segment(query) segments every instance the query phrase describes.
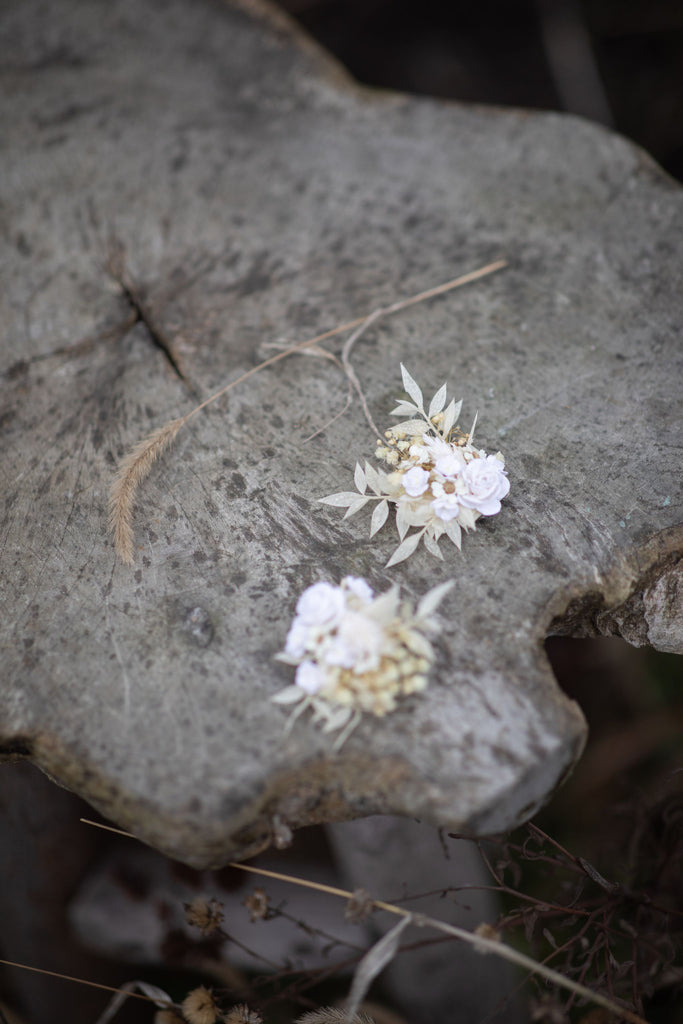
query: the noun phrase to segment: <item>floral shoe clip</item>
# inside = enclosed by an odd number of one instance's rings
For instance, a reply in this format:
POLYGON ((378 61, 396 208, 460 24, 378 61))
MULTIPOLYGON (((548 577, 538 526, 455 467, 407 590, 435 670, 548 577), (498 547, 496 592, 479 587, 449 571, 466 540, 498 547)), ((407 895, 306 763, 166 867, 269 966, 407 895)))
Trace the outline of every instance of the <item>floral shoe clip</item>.
POLYGON ((410 603, 401 601, 398 586, 376 597, 365 579, 346 576, 339 586, 324 582, 315 583, 301 594, 283 651, 276 659, 296 667, 295 682, 270 698, 276 703, 295 707, 289 726, 309 707, 325 732, 341 731, 332 749, 338 750, 359 722, 364 711, 380 718, 395 709, 399 698, 425 690, 428 682, 428 673, 434 659, 434 650, 426 636, 438 629, 433 614, 442 599, 453 585, 453 581, 442 583, 428 592, 414 610, 410 603))
POLYGON ((468 434, 455 427, 463 404, 453 400, 446 406, 447 384, 440 386, 425 412, 422 390, 401 363, 404 388, 412 401, 401 400, 391 415, 411 417, 390 428, 377 443, 376 456, 390 467, 390 472, 376 469, 366 461, 364 467, 357 462, 353 478, 358 491, 333 494, 319 500, 329 505, 347 508, 344 518, 352 516, 370 501, 377 502, 372 514, 370 536, 374 535, 387 521, 390 503, 396 506, 396 524, 400 542, 387 563, 387 567, 398 564, 414 553, 420 542, 437 558, 444 558, 437 542, 444 534, 460 549, 462 531, 474 530, 476 521, 482 516, 493 516, 501 510, 501 499, 508 494, 510 488, 501 451, 491 455, 472 444, 477 416, 468 434))

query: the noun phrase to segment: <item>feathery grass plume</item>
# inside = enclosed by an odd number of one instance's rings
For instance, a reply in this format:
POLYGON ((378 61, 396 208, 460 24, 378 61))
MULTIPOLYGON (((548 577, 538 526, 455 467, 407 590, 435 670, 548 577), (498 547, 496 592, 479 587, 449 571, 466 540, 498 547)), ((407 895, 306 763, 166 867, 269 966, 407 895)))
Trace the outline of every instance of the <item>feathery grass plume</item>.
POLYGON ((183 417, 171 421, 155 431, 135 446, 131 450, 122 460, 111 488, 109 501, 110 527, 113 534, 115 550, 123 562, 129 565, 133 565, 133 538, 132 515, 137 489, 148 474, 154 462, 172 442, 187 418, 183 417))
MULTIPOLYGON (((353 343, 368 326, 381 316, 389 315, 477 280, 506 266, 508 261, 498 260, 452 280, 345 323, 277 353, 247 371, 208 397, 183 417, 171 421, 151 434, 132 449, 122 461, 110 492, 110 528, 113 535, 115 551, 124 563, 133 565, 133 544, 132 513, 136 491, 147 475, 152 464, 173 441, 180 428, 198 413, 232 389, 263 369, 290 355, 312 347, 323 341, 346 331, 361 327, 348 342, 342 358, 345 370, 351 383, 358 391, 366 416, 372 422, 359 384, 348 361, 348 354, 353 343)), ((117 271, 118 278, 132 295, 132 286, 125 279, 123 271, 120 267, 117 271)))

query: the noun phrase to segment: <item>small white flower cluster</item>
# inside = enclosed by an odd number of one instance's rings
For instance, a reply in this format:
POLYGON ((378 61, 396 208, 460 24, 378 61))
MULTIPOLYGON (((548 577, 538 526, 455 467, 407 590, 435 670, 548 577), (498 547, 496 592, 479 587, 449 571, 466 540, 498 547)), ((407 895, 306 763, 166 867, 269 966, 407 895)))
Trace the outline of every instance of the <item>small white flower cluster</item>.
POLYGON ((397 586, 377 598, 365 580, 347 575, 339 586, 324 582, 315 583, 300 596, 283 651, 277 658, 296 667, 295 682, 271 698, 276 703, 297 706, 290 723, 309 707, 313 710, 315 720, 322 723, 325 732, 342 730, 334 746, 337 750, 358 724, 363 711, 380 717, 395 709, 398 697, 424 690, 427 685, 427 674, 435 655, 426 635, 437 627, 431 615, 452 585, 452 580, 433 588, 421 599, 415 611, 409 603, 401 602, 397 586))
POLYGON ((357 463, 354 475, 357 492, 342 492, 320 499, 326 504, 347 508, 344 519, 354 514, 372 500, 378 502, 372 514, 370 537, 386 523, 390 502, 396 506, 396 525, 401 542, 387 563, 387 568, 405 560, 416 550, 421 539, 428 550, 438 558, 443 558, 437 542, 444 533, 460 549, 462 530, 473 530, 478 517, 497 515, 510 488, 501 452, 491 455, 471 444, 476 420, 468 434, 462 433, 455 427, 463 403, 452 400, 446 408, 447 384, 438 389, 425 412, 422 391, 401 363, 404 388, 413 401, 401 400, 392 415, 413 417, 386 431, 384 440, 378 440, 376 455, 392 468, 389 473, 376 469, 366 462, 364 468, 357 463), (407 534, 412 526, 417 532, 407 534))

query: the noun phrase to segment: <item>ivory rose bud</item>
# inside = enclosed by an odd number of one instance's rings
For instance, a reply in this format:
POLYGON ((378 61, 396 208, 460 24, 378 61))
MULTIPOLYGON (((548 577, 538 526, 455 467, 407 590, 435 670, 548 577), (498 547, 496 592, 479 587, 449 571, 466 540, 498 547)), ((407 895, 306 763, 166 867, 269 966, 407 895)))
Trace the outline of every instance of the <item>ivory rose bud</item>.
POLYGON ((345 595, 341 589, 326 582, 319 582, 306 589, 300 597, 296 607, 297 616, 301 624, 308 626, 329 626, 338 621, 345 608, 345 595))
POLYGON ((465 466, 460 478, 466 489, 458 495, 461 504, 477 511, 486 516, 490 516, 499 513, 501 506, 500 500, 508 494, 510 488, 510 484, 505 472, 503 463, 494 455, 489 455, 484 458, 474 459, 465 466))
POLYGON ((303 661, 298 667, 296 672, 295 681, 296 685, 309 694, 314 694, 320 690, 324 683, 324 676, 318 665, 310 661, 303 661))
POLYGON ((412 497, 417 497, 423 494, 427 490, 429 479, 429 472, 418 466, 414 466, 403 474, 402 481, 403 486, 407 494, 412 497))

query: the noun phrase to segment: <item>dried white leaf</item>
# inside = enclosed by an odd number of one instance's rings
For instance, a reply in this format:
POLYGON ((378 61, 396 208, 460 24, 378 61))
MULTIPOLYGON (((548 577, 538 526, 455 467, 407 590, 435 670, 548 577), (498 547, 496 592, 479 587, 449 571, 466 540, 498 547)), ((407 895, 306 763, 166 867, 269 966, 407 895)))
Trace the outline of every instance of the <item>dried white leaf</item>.
POLYGON ((394 617, 398 611, 400 592, 398 586, 393 586, 390 590, 376 598, 370 610, 372 617, 380 621, 386 621, 394 617))
POLYGON ((372 947, 361 959, 356 970, 347 1003, 347 1016, 352 1019, 357 1012, 360 1005, 373 981, 384 968, 396 955, 402 933, 412 920, 412 914, 403 918, 372 947))
POLYGON ((461 550, 461 536, 462 532, 459 524, 456 519, 445 522, 445 531, 450 540, 461 550))
POLYGON ((322 503, 337 507, 345 507, 358 500, 359 496, 357 492, 340 492, 318 499, 322 503))
POLYGON ((455 580, 449 580, 444 583, 438 585, 428 591, 421 599, 417 607, 416 617, 419 619, 427 617, 433 613, 446 595, 455 585, 455 580))
POLYGON ((383 482, 379 472, 366 461, 365 466, 365 476, 368 485, 374 493, 378 495, 382 492, 383 482))
POLYGON ((274 659, 286 664, 293 665, 298 665, 300 662, 300 658, 294 656, 287 653, 283 651, 275 655, 274 659))
POLYGON ((396 524, 400 539, 403 540, 411 525, 411 519, 410 510, 406 502, 399 501, 397 505, 396 520, 396 524))
POLYGON ((305 692, 298 685, 290 685, 277 693, 271 697, 271 702, 285 705, 295 703, 300 700, 305 696, 305 692))
POLYGON ((393 433, 396 434, 402 431, 403 432, 408 435, 422 434, 428 429, 426 424, 423 420, 415 419, 403 421, 391 427, 393 433))
POLYGON ((413 400, 420 411, 424 413, 423 397, 421 389, 407 370, 402 363, 400 365, 403 383, 405 390, 413 400))
POLYGON ((477 517, 475 510, 466 507, 461 505, 459 509, 458 520, 461 527, 466 530, 474 530, 477 517))
POLYGON ((434 654, 432 646, 428 640, 423 635, 413 631, 411 637, 409 646, 412 653, 418 656, 431 661, 434 654))
POLYGON ((419 532, 411 535, 404 540, 396 549, 386 564, 387 568, 400 563, 412 555, 416 549, 423 534, 419 532))
POLYGON ((470 445, 474 436, 474 433, 478 418, 478 411, 476 411, 474 419, 473 424, 468 436, 469 438, 470 445))
POLYGON ((355 495, 355 501, 351 504, 350 504, 343 518, 346 519, 350 517, 366 505, 369 500, 369 497, 361 495, 361 496, 355 495))
POLYGON ((437 542, 432 535, 427 532, 424 535, 424 545, 430 553, 439 559, 443 561, 443 555, 437 542))
POLYGON ((155 1005, 160 1009, 168 1009, 173 1007, 173 1000, 165 991, 146 982, 137 980, 125 983, 120 986, 120 991, 114 996, 96 1022, 96 1024, 108 1024, 129 996, 137 990, 143 995, 154 1001, 155 1005))
POLYGON ((395 409, 389 415, 411 415, 420 411, 415 404, 402 400, 398 400, 399 403, 395 409))
POLYGON ((330 713, 326 723, 323 727, 322 732, 328 733, 339 729, 346 725, 353 714, 353 709, 350 707, 341 707, 330 713))
POLYGON ((359 463, 357 463, 354 472, 354 482, 358 490, 362 495, 366 492, 367 484, 365 474, 363 469, 359 463))
POLYGON ((445 382, 438 390, 433 397, 430 403, 427 416, 431 419, 435 415, 443 410, 446 401, 447 393, 447 385, 445 382))
POLYGON ((444 414, 444 418, 440 428, 442 433, 446 438, 457 421, 464 401, 461 399, 457 403, 453 399, 449 404, 444 414))
POLYGON ((385 523, 388 516, 389 508, 388 501, 383 499, 375 508, 372 513, 370 536, 372 537, 385 523))

